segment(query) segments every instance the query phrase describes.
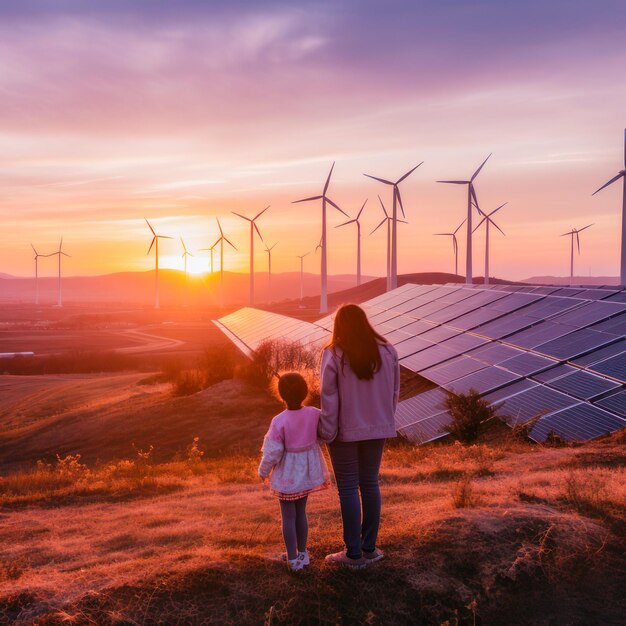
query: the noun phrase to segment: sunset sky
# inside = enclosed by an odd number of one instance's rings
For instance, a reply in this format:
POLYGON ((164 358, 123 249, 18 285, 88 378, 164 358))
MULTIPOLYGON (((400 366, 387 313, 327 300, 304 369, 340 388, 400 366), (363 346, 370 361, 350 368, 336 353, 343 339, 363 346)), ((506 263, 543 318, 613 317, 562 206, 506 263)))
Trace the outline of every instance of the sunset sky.
MULTIPOLYGON (((53 250, 62 234, 68 254, 67 276, 153 268, 153 256, 145 256, 151 239, 143 218, 148 217, 163 235, 183 236, 191 252, 213 243, 217 236, 216 214, 239 251, 226 253, 226 268, 245 272, 248 264, 248 225, 231 214, 233 210, 251 215, 271 205, 258 224, 268 243, 279 242, 273 258, 275 271, 297 271, 297 255, 313 249, 320 239, 320 205, 291 205, 292 200, 319 193, 332 162, 337 162, 329 194, 351 216, 368 197, 363 217, 363 273, 384 275, 384 232, 367 235, 383 216, 376 195, 390 201, 390 189, 362 176, 363 172, 394 179, 418 163, 425 162, 402 186, 409 224, 399 229, 399 272, 453 270, 452 243, 432 233, 454 229, 464 217, 465 188, 434 183, 439 178, 467 178, 489 153, 494 154, 477 181, 478 198, 486 211, 508 201, 497 221, 507 235, 492 234, 492 275, 513 279, 569 272, 569 241, 560 233, 594 222, 584 234, 576 274, 618 275, 621 184, 592 197, 590 193, 622 169, 626 120, 626 4, 622 0, 517 2, 489 0, 296 2, 129 0, 84 1, 22 0, 0 5, 0 216, 3 221, 0 272, 28 276, 33 270, 31 240, 42 254, 53 250)), ((329 273, 354 272, 355 229, 329 229, 329 273)), ((162 265, 182 268, 180 242, 162 242, 162 265)), ((475 236, 475 275, 482 275, 484 234, 475 236)), ((196 271, 208 267, 208 253, 199 253, 190 266, 196 271)), ((265 269, 266 257, 258 243, 258 270, 265 269)), ((346 219, 331 208, 330 227, 346 219)), ((42 274, 54 274, 54 262, 43 261, 42 274)), ((306 270, 318 271, 317 260, 310 256, 306 270)))

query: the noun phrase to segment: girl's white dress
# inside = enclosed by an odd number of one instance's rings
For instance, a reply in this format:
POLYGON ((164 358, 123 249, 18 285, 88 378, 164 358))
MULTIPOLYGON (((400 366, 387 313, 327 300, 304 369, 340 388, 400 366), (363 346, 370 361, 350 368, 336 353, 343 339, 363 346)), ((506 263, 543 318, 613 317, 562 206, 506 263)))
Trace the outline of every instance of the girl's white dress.
POLYGON ((274 417, 263 443, 263 454, 259 469, 259 475, 264 478, 270 476, 270 486, 272 491, 279 499, 288 500, 298 499, 314 491, 326 488, 330 485, 330 476, 317 439, 317 429, 320 411, 314 407, 303 407, 298 410, 286 410, 274 417))

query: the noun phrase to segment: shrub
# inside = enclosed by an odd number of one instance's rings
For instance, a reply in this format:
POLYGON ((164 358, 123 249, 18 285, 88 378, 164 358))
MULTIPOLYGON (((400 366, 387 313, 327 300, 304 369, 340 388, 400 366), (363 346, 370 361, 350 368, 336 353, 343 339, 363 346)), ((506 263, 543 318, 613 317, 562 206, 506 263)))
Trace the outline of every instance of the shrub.
POLYGON ((172 394, 176 396, 182 396, 194 394, 206 388, 206 378, 204 372, 197 369, 181 371, 173 382, 172 394))
POLYGON ((445 429, 462 442, 467 443, 475 441, 478 436, 482 424, 494 417, 501 405, 492 405, 487 401, 479 397, 479 393, 475 389, 470 389, 468 393, 455 395, 450 394, 443 403, 443 408, 448 411, 452 419, 451 424, 445 429))
POLYGON ((469 508, 474 506, 478 503, 478 499, 474 491, 471 476, 468 474, 452 486, 452 500, 454 508, 469 508))

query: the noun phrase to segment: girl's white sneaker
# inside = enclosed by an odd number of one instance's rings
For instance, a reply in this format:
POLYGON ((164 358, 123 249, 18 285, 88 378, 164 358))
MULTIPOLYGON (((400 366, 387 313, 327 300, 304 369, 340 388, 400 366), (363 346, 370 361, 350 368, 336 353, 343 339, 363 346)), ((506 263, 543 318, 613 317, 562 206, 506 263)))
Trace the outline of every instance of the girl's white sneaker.
POLYGON ((300 571, 304 568, 303 559, 302 560, 299 556, 294 559, 288 559, 287 564, 288 562, 288 567, 293 571, 300 571))
POLYGON ((308 550, 304 550, 306 551, 300 552, 299 551, 298 556, 297 558, 301 560, 304 567, 310 565, 310 558, 308 550))

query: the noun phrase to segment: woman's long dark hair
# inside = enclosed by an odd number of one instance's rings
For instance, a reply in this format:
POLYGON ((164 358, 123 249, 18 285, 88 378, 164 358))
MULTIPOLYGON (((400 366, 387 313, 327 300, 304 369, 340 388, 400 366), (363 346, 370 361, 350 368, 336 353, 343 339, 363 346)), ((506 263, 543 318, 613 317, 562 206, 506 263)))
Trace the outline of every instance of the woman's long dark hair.
POLYGON ((354 304, 341 305, 335 314, 333 335, 328 347, 340 347, 348 361, 351 368, 358 378, 367 380, 372 379, 374 375, 381 367, 381 359, 378 343, 387 343, 386 339, 374 330, 362 308, 354 304))

